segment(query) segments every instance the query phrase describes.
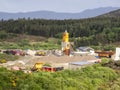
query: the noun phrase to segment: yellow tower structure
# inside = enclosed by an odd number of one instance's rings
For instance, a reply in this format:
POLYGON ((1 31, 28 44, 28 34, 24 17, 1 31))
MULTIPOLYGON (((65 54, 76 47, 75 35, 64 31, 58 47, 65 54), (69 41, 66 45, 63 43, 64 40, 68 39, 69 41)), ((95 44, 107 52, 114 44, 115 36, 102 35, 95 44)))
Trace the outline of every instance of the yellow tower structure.
POLYGON ((61 41, 65 42, 69 42, 69 34, 66 30, 63 35, 63 40, 61 41))
POLYGON ((62 51, 63 51, 65 55, 69 55, 70 53, 70 45, 69 38, 69 34, 66 29, 64 33, 63 32, 62 45, 62 51))

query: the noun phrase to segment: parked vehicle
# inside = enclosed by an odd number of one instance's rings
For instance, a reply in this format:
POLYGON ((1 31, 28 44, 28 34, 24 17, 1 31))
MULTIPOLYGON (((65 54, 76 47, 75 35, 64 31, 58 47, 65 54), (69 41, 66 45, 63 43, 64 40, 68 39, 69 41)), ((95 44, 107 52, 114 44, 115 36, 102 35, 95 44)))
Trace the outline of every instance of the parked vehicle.
POLYGON ((99 57, 105 57, 112 58, 110 57, 116 53, 112 51, 97 51, 94 53, 97 53, 99 57))
POLYGON ((46 52, 42 51, 38 51, 38 53, 37 51, 35 55, 38 56, 45 56, 46 54, 46 52))
POLYGON ((53 67, 47 66, 43 66, 43 63, 39 62, 37 63, 35 63, 34 67, 30 70, 33 71, 41 71, 54 72, 59 71, 64 69, 64 67, 53 67))

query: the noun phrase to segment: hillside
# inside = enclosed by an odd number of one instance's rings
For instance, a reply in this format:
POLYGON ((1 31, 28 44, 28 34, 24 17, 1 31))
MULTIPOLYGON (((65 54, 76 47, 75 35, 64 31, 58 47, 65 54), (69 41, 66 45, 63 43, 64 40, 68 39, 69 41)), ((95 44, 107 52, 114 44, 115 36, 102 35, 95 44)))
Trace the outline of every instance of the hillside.
POLYGON ((114 11, 112 11, 106 14, 100 16, 103 17, 120 17, 120 9, 114 11))
MULTIPOLYGON (((4 41, 9 42, 18 42, 22 40, 27 40, 31 42, 40 42, 47 41, 47 38, 40 36, 29 35, 23 34, 17 34, 7 33, 6 37, 2 39, 0 39, 0 42, 4 41)), ((5 36, 5 33, 4 34, 5 36)))
MULTIPOLYGON (((109 16, 104 17, 104 15, 102 16, 97 17, 93 18, 83 19, 77 19, 71 20, 73 19, 65 20, 54 20, 36 19, 24 19, 12 20, 14 19, 8 20, 0 20, 0 39, 1 41, 5 41, 9 39, 9 33, 16 34, 27 35, 31 35, 40 37, 41 36, 47 38, 54 38, 61 39, 62 37, 63 32, 67 29, 69 33, 71 39, 70 40, 74 42, 76 47, 83 46, 100 45, 109 45, 114 43, 119 43, 120 41, 120 21, 119 10, 116 11, 112 12, 111 11, 111 15, 115 16, 113 17, 109 17, 109 16), (116 15, 117 15, 119 16, 117 18, 116 15), (115 13, 116 13, 118 14, 114 14, 115 13)), ((14 41, 14 37, 12 37, 14 41)), ((29 40, 31 40, 30 38, 29 40)), ((118 45, 120 44, 116 44, 118 45)))
POLYGON ((13 19, 24 18, 28 19, 27 18, 35 19, 33 18, 40 19, 55 19, 59 20, 68 19, 75 19, 88 18, 93 17, 107 13, 111 11, 113 11, 119 9, 118 7, 99 7, 101 8, 89 9, 82 12, 76 13, 64 13, 60 12, 46 11, 41 11, 27 12, 14 13, 0 12, 0 19, 8 20, 9 19, 13 19))

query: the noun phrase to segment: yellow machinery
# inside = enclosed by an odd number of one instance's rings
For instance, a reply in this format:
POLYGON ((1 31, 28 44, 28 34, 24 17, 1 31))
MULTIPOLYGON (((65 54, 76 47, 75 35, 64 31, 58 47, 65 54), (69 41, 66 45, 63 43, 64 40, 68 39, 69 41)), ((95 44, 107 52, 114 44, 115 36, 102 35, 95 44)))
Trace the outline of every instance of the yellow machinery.
POLYGON ((62 51, 66 54, 64 55, 69 55, 70 53, 70 46, 69 37, 69 33, 66 31, 68 30, 66 30, 63 35, 62 42, 62 51))
POLYGON ((35 63, 34 67, 30 70, 34 71, 38 71, 42 69, 43 63, 39 62, 37 62, 38 63, 35 63))
POLYGON ((59 71, 65 69, 62 67, 56 67, 44 66, 42 62, 38 62, 36 63, 35 63, 34 67, 30 70, 35 71, 43 71, 54 72, 59 71))
POLYGON ((38 51, 38 53, 37 51, 35 55, 40 56, 45 56, 46 54, 46 52, 42 51, 38 51))

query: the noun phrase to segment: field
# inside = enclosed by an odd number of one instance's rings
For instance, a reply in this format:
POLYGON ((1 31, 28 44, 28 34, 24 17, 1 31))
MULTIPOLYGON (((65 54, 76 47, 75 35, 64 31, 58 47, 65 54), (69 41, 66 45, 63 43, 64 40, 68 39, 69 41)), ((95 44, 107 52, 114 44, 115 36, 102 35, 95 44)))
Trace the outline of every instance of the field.
POLYGON ((60 47, 60 40, 59 39, 51 38, 47 38, 39 36, 25 35, 13 34, 12 37, 10 33, 10 36, 8 38, 2 39, 0 41, 0 49, 21 49, 25 50, 28 49, 37 50, 44 49, 48 50, 53 49, 59 49, 60 47))

